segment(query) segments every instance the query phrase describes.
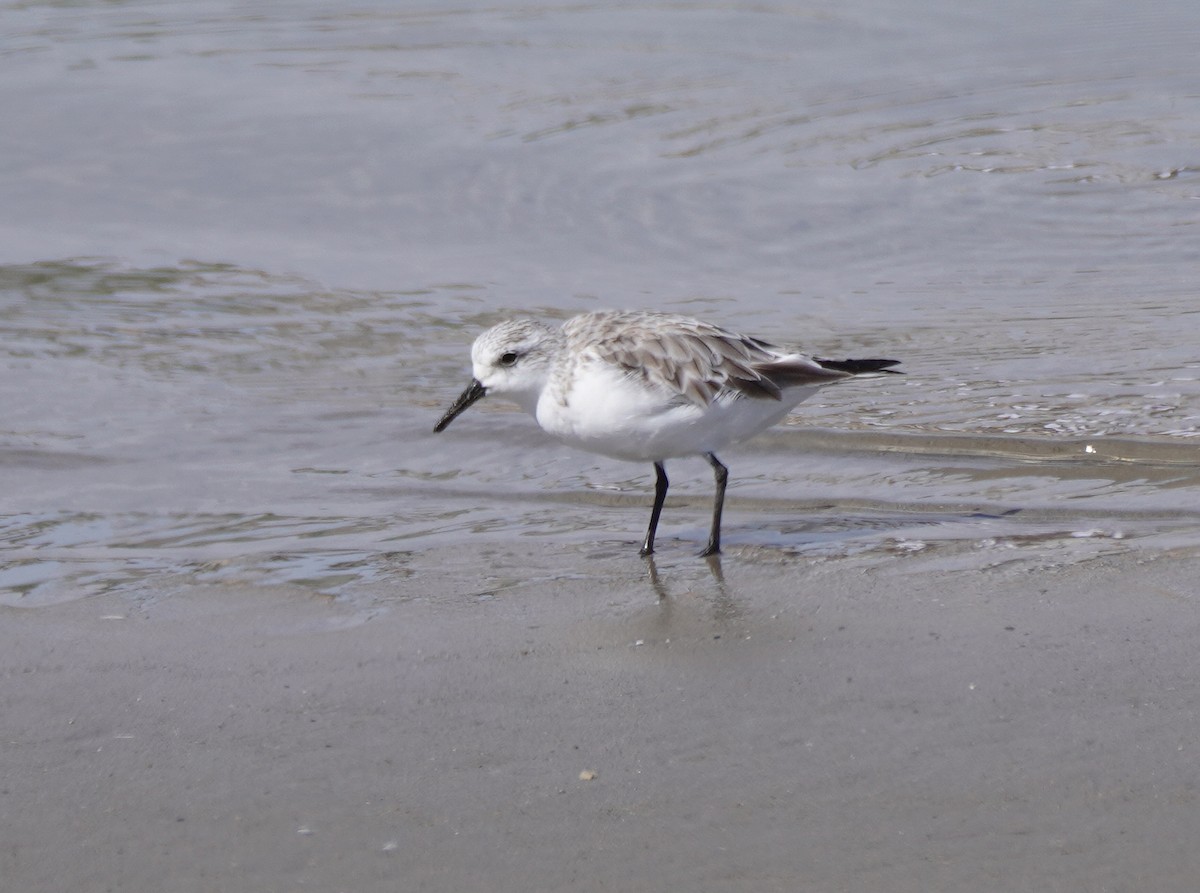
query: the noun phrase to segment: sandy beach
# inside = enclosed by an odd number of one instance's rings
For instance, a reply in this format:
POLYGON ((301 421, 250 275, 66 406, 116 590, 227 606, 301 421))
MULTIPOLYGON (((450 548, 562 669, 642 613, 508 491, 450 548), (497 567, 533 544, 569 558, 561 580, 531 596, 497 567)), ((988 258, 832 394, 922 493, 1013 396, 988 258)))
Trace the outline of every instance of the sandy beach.
POLYGON ((0 893, 1192 893, 1200 888, 1200 468, 1199 133, 1196 0, 1058 4, 944 0, 831 3, 392 3, 72 1, 3 3, 0 291, 0 893), (432 429, 475 374, 473 340, 505 318, 561 321, 602 307, 679 313, 821 358, 895 358, 904 374, 837 384, 752 441, 717 453, 730 470, 721 565, 698 560, 713 512, 714 472, 701 457, 673 458, 655 565, 637 556, 655 490, 653 462, 620 463, 559 445, 497 390, 441 435, 432 429))
POLYGON ((1200 561, 1192 555, 1120 553, 1057 567, 1032 553, 990 568, 955 569, 943 554, 898 555, 891 563, 819 562, 733 549, 715 577, 703 561, 679 554, 657 568, 657 590, 642 559, 608 550, 579 555, 579 574, 554 573, 568 555, 544 555, 535 540, 514 549, 425 555, 402 599, 369 612, 297 587, 196 586, 139 598, 103 596, 32 610, 5 608, 1 632, 3 768, 0 872, 6 889, 26 891, 649 891, 653 890, 824 891, 1186 891, 1200 875, 1195 644, 1200 632, 1195 583, 1200 561))

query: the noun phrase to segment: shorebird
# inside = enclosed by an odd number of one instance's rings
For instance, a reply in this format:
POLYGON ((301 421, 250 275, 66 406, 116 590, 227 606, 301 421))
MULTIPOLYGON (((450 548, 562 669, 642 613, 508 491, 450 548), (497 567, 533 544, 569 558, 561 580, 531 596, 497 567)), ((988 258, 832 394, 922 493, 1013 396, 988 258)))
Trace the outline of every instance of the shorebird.
POLYGON ((616 459, 653 462, 656 476, 655 495, 649 525, 640 550, 642 556, 653 554, 657 527, 669 485, 665 467, 666 459, 702 455, 714 470, 715 496, 709 540, 700 555, 711 556, 720 552, 721 522, 728 471, 715 451, 755 435, 784 418, 798 404, 824 386, 865 373, 886 372, 900 361, 889 359, 822 359, 776 348, 766 342, 683 316, 645 311, 597 311, 576 316, 557 328, 528 318, 505 321, 482 333, 472 345, 473 380, 433 428, 441 433, 458 415, 485 395, 504 396, 532 414, 545 431, 566 444, 616 459))

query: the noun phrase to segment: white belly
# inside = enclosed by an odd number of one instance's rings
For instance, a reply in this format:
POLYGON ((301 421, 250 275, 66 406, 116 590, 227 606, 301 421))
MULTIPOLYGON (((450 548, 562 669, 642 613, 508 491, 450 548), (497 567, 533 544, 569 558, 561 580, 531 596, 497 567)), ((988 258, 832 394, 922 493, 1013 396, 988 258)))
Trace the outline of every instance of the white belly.
POLYGON ((789 389, 781 400, 740 397, 721 398, 706 407, 678 400, 664 389, 652 389, 615 371, 604 371, 579 377, 568 394, 565 406, 547 388, 536 406, 536 418, 543 429, 568 445, 614 458, 633 461, 653 461, 717 451, 730 444, 749 438, 783 419, 793 407, 819 389, 815 387, 789 389))

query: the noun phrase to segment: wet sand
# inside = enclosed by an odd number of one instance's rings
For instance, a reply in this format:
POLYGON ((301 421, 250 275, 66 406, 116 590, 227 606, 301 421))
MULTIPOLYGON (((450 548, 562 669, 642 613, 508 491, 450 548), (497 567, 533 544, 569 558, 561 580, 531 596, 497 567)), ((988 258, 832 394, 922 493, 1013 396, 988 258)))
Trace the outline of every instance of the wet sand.
POLYGON ((25 610, 4 607, 0 635, 3 766, 0 871, 5 889, 27 891, 648 891, 655 890, 820 891, 1191 891, 1200 875, 1200 721, 1196 660, 1198 559, 1189 554, 1120 552, 1057 568, 1033 552, 992 568, 960 567, 935 550, 870 563, 848 558, 823 562, 731 549, 721 581, 669 543, 658 566, 660 601, 640 559, 605 547, 572 557, 532 538, 508 548, 464 547, 423 555, 408 585, 371 609, 315 595, 302 587, 187 586, 25 610))

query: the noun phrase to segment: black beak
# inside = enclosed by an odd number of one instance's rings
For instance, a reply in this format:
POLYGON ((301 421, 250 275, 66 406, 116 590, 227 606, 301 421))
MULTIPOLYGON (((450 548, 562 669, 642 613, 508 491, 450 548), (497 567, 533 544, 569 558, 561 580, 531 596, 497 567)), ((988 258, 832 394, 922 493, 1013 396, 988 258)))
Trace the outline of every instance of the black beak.
POLYGON ((462 393, 434 427, 434 433, 440 433, 461 413, 486 394, 486 389, 478 380, 473 379, 471 383, 462 393))

